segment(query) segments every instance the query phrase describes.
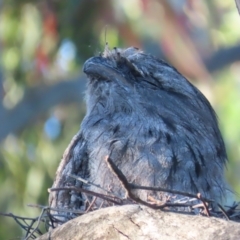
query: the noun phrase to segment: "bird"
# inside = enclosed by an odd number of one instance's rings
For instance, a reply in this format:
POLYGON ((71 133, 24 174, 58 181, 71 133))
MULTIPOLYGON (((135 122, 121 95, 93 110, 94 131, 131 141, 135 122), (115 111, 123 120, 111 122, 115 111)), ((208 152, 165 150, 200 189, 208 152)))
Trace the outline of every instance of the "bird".
MULTIPOLYGON (((172 66, 162 60, 135 47, 130 47, 125 49, 115 48, 111 50, 107 47, 103 53, 98 56, 93 56, 84 63, 83 70, 87 77, 86 104, 86 114, 81 124, 80 130, 73 138, 65 152, 58 168, 52 188, 62 188, 71 186, 104 193, 96 185, 106 190, 110 190, 115 196, 122 198, 126 197, 126 192, 118 178, 109 167, 105 160, 107 156, 121 172, 129 182, 140 186, 159 187, 196 194, 201 193, 204 197, 219 201, 226 196, 226 185, 224 174, 227 158, 224 142, 219 128, 216 114, 208 100, 200 91, 172 66), (71 174, 94 184, 90 185, 71 177, 71 174)), ((85 196, 80 192, 72 190, 50 191, 49 205, 60 214, 62 208, 70 211, 84 209, 85 196)), ((148 201, 151 196, 161 201, 169 200, 170 193, 140 190, 134 190, 134 194, 141 200, 148 201)))

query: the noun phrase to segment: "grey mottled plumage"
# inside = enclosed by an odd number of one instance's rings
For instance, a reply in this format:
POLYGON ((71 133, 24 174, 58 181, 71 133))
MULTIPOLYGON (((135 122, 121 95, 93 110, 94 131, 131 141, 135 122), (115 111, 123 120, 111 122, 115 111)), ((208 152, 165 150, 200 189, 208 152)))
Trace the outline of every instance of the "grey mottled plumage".
MULTIPOLYGON (((124 197, 125 193, 119 182, 106 165, 104 158, 109 155, 114 162, 127 178, 129 182, 140 185, 162 187, 194 193, 200 192, 203 196, 219 200, 225 195, 224 167, 227 158, 224 143, 219 130, 215 113, 210 104, 201 92, 188 81, 175 69, 164 62, 135 48, 129 48, 125 50, 106 50, 102 56, 91 58, 85 62, 83 70, 88 77, 88 84, 86 96, 87 108, 87 113, 81 125, 81 129, 73 139, 66 151, 58 170, 53 187, 76 186, 82 186, 80 182, 68 176, 68 174, 74 174, 100 185, 106 189, 111 189, 117 196, 124 197)), ((83 204, 82 194, 75 192, 62 191, 50 193, 50 205, 53 207, 73 209, 80 209, 83 204)), ((151 193, 142 190, 137 193, 143 200, 147 200, 147 195, 151 193)), ((157 198, 161 200, 166 194, 152 193, 157 198)), ((92 186, 83 186, 96 191, 92 186)))

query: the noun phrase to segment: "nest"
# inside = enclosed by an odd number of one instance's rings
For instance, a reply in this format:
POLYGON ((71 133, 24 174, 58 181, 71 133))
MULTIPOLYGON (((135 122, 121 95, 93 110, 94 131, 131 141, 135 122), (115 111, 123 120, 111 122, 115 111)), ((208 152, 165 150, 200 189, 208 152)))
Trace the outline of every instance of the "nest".
POLYGON ((92 185, 105 191, 107 194, 103 194, 85 189, 68 186, 63 188, 52 188, 48 191, 61 191, 63 190, 80 192, 85 198, 84 209, 79 210, 59 209, 52 208, 48 206, 35 205, 31 204, 27 206, 32 207, 36 207, 41 209, 41 214, 35 218, 23 217, 15 215, 11 213, 0 213, 0 215, 14 219, 18 225, 22 228, 25 233, 24 240, 30 239, 34 239, 38 236, 43 234, 50 229, 62 224, 74 218, 105 207, 118 205, 119 206, 130 204, 139 204, 147 206, 154 209, 158 209, 164 211, 168 211, 196 215, 196 214, 208 217, 214 217, 240 222, 240 203, 235 202, 230 206, 223 206, 213 200, 202 197, 201 193, 195 194, 161 188, 143 186, 139 186, 128 182, 126 178, 123 174, 114 164, 112 160, 108 157, 106 159, 108 166, 111 170, 118 178, 126 192, 126 197, 123 199, 113 195, 113 193, 103 189, 95 184, 73 175, 69 176, 88 185, 92 185), (165 192, 169 194, 169 198, 162 202, 158 201, 153 198, 149 197, 148 201, 143 201, 132 193, 134 189, 165 192), (214 208, 211 206, 216 206, 219 208, 214 208))

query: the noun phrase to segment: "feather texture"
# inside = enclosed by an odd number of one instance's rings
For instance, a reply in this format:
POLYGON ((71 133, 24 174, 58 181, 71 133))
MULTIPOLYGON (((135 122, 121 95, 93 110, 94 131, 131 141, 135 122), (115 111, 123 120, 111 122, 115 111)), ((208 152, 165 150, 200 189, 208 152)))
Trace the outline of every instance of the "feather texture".
MULTIPOLYGON (((116 49, 112 51, 106 50, 102 56, 91 58, 84 63, 83 70, 88 77, 88 83, 86 95, 87 112, 79 132, 74 138, 67 149, 57 172, 56 179, 53 186, 60 187, 72 185, 84 187, 91 190, 100 191, 91 186, 83 186, 80 182, 70 178, 67 174, 74 174, 98 184, 105 189, 109 189, 120 197, 124 197, 125 193, 118 180, 109 169, 104 160, 109 155, 116 165, 123 173, 129 182, 144 186, 163 187, 194 193, 200 192, 203 196, 219 201, 224 197, 226 189, 224 178, 224 169, 227 158, 224 143, 218 127, 216 115, 210 104, 203 94, 175 69, 163 61, 158 59, 135 48, 129 48, 124 50, 116 49)), ((79 209, 84 205, 81 193, 61 191, 50 193, 50 206, 60 208, 79 209)), ((162 201, 165 194, 159 193, 151 193, 141 190, 134 192, 145 201, 150 193, 162 201)))

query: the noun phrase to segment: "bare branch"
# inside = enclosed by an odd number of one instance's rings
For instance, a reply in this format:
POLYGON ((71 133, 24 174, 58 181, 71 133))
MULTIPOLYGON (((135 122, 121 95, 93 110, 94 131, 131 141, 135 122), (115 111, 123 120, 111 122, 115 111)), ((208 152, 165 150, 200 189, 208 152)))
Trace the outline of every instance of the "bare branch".
MULTIPOLYGON (((170 203, 166 202, 160 205, 158 204, 151 204, 147 202, 144 201, 138 197, 134 195, 131 191, 131 189, 140 189, 144 190, 161 191, 165 192, 172 193, 189 197, 194 197, 192 198, 200 199, 203 203, 204 207, 205 206, 207 205, 203 201, 213 202, 213 200, 202 198, 200 194, 195 195, 184 192, 161 188, 159 187, 152 187, 140 186, 133 184, 129 183, 123 173, 117 167, 113 162, 110 157, 106 156, 105 161, 106 161, 108 166, 116 177, 118 178, 126 192, 128 197, 136 202, 152 208, 155 209, 162 209, 166 207, 182 207, 193 206, 192 204, 170 203)), ((209 213, 208 210, 207 213, 209 213)))
POLYGON ((29 235, 30 227, 31 229, 34 223, 33 221, 32 223, 26 234, 26 236, 25 240, 27 240, 34 236, 34 233, 37 232, 41 234, 41 232, 39 232, 39 228, 40 222, 41 222, 43 217, 46 210, 49 210, 47 206, 46 208, 43 208, 40 215, 37 220, 37 224, 35 228, 34 228, 30 234, 29 235))
POLYGON ((68 174, 68 176, 69 176, 88 185, 90 185, 95 186, 95 187, 100 189, 104 191, 109 194, 113 195, 112 192, 109 191, 103 188, 99 185, 95 184, 94 183, 84 179, 78 176, 72 174, 68 174))
POLYGON ((204 60, 205 65, 209 72, 212 72, 223 69, 225 67, 235 62, 240 61, 240 45, 234 45, 236 46, 231 46, 226 48, 222 48, 213 53, 210 57, 204 60))
POLYGON ((83 93, 85 89, 85 82, 83 76, 79 76, 74 79, 60 82, 54 85, 50 86, 40 86, 28 89, 25 94, 23 98, 13 109, 9 110, 4 108, 0 108, 0 120, 1 124, 0 133, 0 141, 4 139, 8 134, 17 132, 23 128, 38 116, 43 113, 47 111, 56 105, 61 103, 74 102, 81 102, 83 99, 83 93))
POLYGON ((42 209, 47 207, 48 209, 54 211, 58 211, 70 213, 72 212, 82 214, 85 212, 81 210, 73 210, 61 208, 62 209, 58 208, 54 208, 47 206, 40 205, 34 204, 29 204, 26 206, 31 207, 38 208, 42 209))
POLYGON ((102 194, 88 190, 78 187, 79 188, 75 187, 62 187, 60 188, 52 188, 48 189, 49 192, 56 191, 65 190, 69 191, 72 190, 77 192, 81 192, 89 194, 93 196, 95 196, 107 201, 111 202, 118 205, 122 203, 124 199, 119 199, 121 198, 114 197, 107 195, 102 194), (116 201, 117 200, 119 201, 116 201))
MULTIPOLYGON (((0 141, 2 141, 8 134, 17 132, 24 128, 28 124, 35 119, 41 114, 47 111, 53 107, 61 103, 74 102, 81 102, 83 99, 83 93, 85 89, 85 77, 80 75, 72 79, 67 79, 57 83, 51 86, 40 86, 27 89, 23 98, 14 108, 10 110, 6 109, 0 103, 0 120, 1 124, 0 133, 0 141)), ((220 49, 214 53, 208 58, 204 60, 207 69, 211 72, 221 69, 226 66, 232 63, 240 60, 240 45, 220 49)))
MULTIPOLYGON (((188 197, 195 198, 197 199, 198 197, 197 195, 189 193, 176 190, 169 189, 158 187, 139 186, 131 183, 129 183, 129 185, 131 188, 132 189, 137 189, 153 191, 157 191, 166 192, 170 193, 184 196, 188 197)), ((201 200, 209 202, 214 202, 213 200, 202 197, 201 196, 201 200)))
POLYGON ((238 11, 240 15, 240 0, 235 0, 236 6, 238 10, 238 11))

